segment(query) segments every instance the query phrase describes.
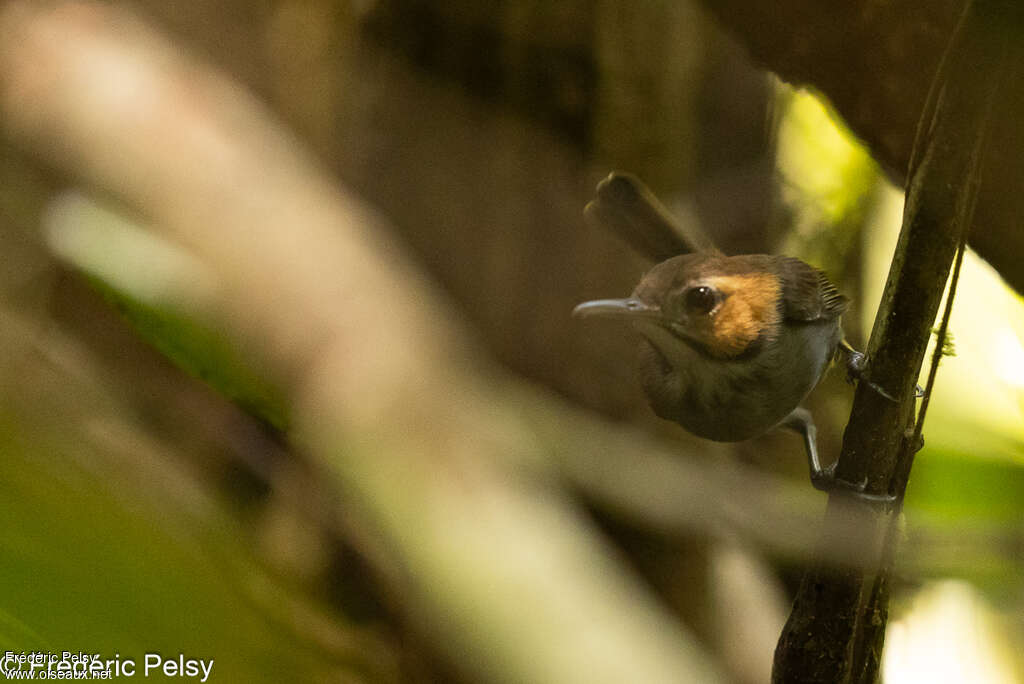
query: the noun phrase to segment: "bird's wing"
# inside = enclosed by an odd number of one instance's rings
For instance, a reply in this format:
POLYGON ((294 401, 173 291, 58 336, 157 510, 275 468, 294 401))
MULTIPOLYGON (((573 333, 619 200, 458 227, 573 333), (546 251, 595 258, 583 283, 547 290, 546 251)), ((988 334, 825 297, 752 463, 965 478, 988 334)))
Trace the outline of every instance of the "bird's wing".
POLYGON ((788 320, 810 322, 825 319, 835 319, 847 309, 850 300, 838 292, 835 286, 823 272, 795 258, 786 258, 781 261, 779 275, 782 285, 783 315, 788 320))

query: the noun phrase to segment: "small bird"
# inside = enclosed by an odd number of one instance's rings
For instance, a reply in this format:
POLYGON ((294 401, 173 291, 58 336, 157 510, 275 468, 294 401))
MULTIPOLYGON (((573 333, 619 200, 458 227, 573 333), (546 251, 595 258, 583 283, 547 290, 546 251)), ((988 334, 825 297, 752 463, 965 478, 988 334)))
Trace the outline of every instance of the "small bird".
POLYGON ((802 434, 813 486, 826 492, 840 487, 869 502, 891 502, 891 495, 865 493, 866 482, 852 483, 835 477, 835 463, 821 467, 813 418, 800 404, 814 388, 837 355, 844 354, 848 379, 862 381, 889 401, 897 401, 881 387, 866 378, 867 357, 845 342, 840 321, 849 303, 823 272, 794 257, 769 255, 725 256, 695 221, 679 221, 635 175, 615 171, 599 183, 594 198, 583 211, 588 224, 609 229, 657 263, 643 277, 629 298, 587 301, 574 308, 574 316, 613 316, 628 319, 640 334, 639 377, 652 408, 659 417, 676 422, 695 435, 716 441, 731 442, 753 439, 777 427, 787 427, 802 434))
POLYGON ((794 429, 803 436, 813 484, 824 491, 837 485, 863 492, 863 484, 837 482, 831 467, 823 468, 818 457, 815 426, 810 413, 799 405, 817 384, 840 349, 847 354, 847 367, 855 374, 864 368, 864 356, 845 343, 839 320, 849 304, 823 272, 793 257, 765 255, 724 256, 717 252, 682 254, 657 264, 644 276, 629 298, 587 301, 574 308, 574 316, 613 316, 628 319, 641 335, 639 377, 655 414, 675 422, 697 436, 724 442, 746 441, 779 426, 794 429))

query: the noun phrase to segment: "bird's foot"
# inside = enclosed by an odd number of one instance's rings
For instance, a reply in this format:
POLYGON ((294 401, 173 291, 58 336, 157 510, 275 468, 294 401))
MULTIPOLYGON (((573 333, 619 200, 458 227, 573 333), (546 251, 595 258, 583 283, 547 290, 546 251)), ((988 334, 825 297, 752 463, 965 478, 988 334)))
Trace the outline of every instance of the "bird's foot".
POLYGON ((899 498, 891 494, 873 494, 866 491, 868 481, 866 477, 860 482, 852 482, 835 476, 836 462, 828 466, 811 472, 812 485, 821 492, 832 493, 840 490, 858 500, 873 504, 892 504, 899 498))
POLYGON ((895 502, 896 497, 888 494, 872 494, 866 492, 867 480, 859 483, 852 482, 839 478, 835 475, 836 463, 826 466, 821 465, 817 449, 816 428, 811 413, 804 408, 798 407, 792 411, 782 423, 782 425, 803 435, 812 485, 818 490, 830 493, 839 490, 847 493, 858 500, 874 504, 895 502))
POLYGON ((863 382, 880 395, 890 401, 897 403, 896 398, 876 383, 866 377, 869 364, 867 355, 855 349, 845 339, 839 344, 846 356, 847 381, 851 384, 858 382, 863 382))

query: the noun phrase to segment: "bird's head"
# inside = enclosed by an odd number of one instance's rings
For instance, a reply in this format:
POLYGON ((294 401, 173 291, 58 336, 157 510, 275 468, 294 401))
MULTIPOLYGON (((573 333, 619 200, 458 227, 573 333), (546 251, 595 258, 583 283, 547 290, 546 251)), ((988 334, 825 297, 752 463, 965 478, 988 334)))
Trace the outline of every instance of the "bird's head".
POLYGON ((757 345, 775 340, 783 320, 783 287, 775 257, 760 255, 726 256, 707 254, 688 254, 668 259, 654 267, 643 277, 629 298, 587 301, 579 305, 572 312, 577 316, 614 316, 629 319, 642 335, 670 360, 679 356, 679 345, 684 345, 712 358, 722 360, 735 359, 753 351, 757 345))

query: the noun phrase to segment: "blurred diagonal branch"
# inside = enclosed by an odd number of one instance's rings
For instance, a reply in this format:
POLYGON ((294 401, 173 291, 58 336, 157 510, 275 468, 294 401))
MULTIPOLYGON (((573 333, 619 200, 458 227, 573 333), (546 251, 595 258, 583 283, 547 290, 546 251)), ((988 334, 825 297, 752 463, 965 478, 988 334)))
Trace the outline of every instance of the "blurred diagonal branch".
POLYGON ((482 360, 429 282, 408 264, 387 229, 368 210, 321 173, 239 88, 201 65, 183 59, 180 51, 119 9, 83 1, 41 5, 15 2, 5 5, 0 20, 0 97, 6 134, 51 163, 122 200, 193 255, 215 276, 213 310, 229 331, 258 357, 291 399, 296 425, 294 438, 334 475, 395 562, 410 616, 459 667, 489 681, 717 681, 718 674, 692 642, 619 567, 576 511, 535 473, 521 466, 538 451, 537 438, 502 398, 508 383, 482 360))

